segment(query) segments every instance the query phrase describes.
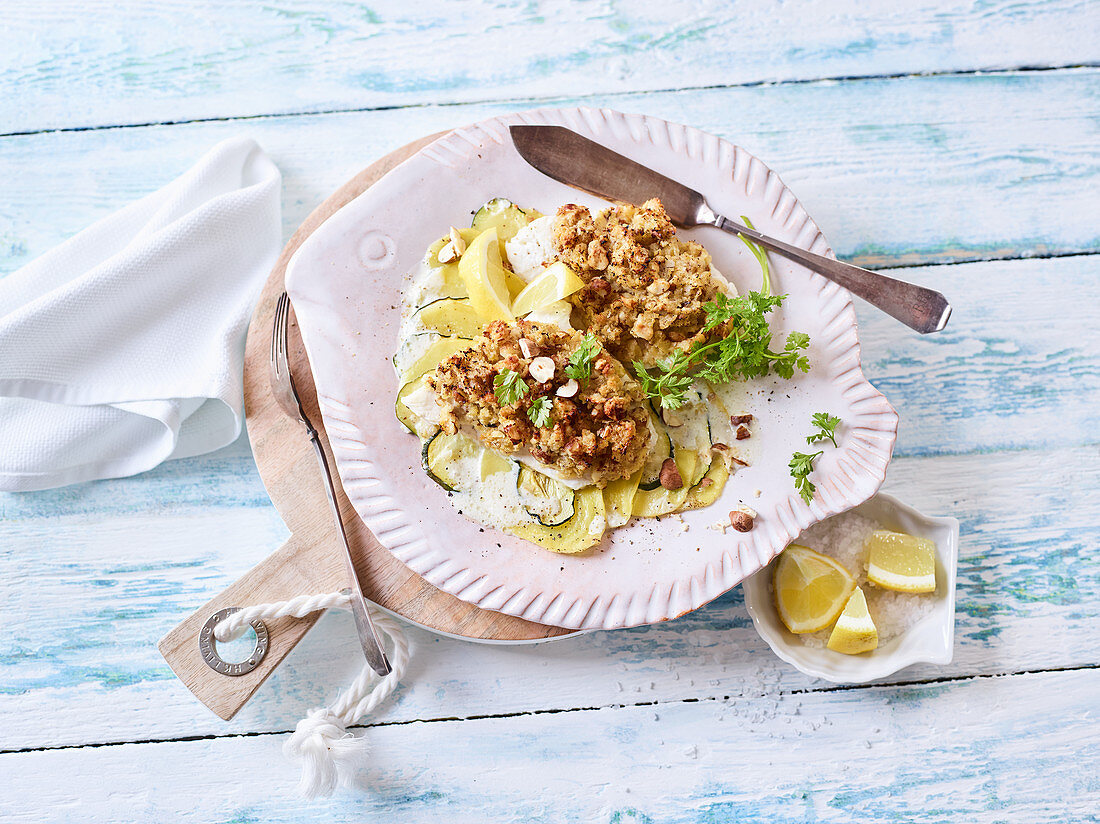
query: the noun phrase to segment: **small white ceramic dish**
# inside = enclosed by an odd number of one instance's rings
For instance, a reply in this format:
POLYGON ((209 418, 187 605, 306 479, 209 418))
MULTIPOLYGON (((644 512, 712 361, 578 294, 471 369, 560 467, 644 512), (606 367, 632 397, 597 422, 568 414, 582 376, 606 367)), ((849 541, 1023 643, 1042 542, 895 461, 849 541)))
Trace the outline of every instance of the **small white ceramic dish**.
POLYGON ((771 584, 775 561, 743 582, 745 602, 756 630, 777 656, 805 674, 837 683, 861 683, 885 677, 915 663, 947 664, 952 660, 953 650, 956 578, 960 523, 955 518, 926 516, 889 495, 881 493, 851 510, 877 522, 883 528, 930 539, 936 543, 936 591, 927 596, 933 600, 933 610, 907 631, 870 653, 852 656, 806 645, 783 625, 775 608, 771 584))
MULTIPOLYGON (((671 619, 705 604, 756 572, 808 525, 859 504, 875 493, 883 480, 896 435, 897 414, 862 374, 855 314, 850 295, 835 284, 777 255, 771 258, 773 289, 789 296, 770 323, 777 341, 794 329, 810 334, 811 372, 786 382, 773 376, 745 384, 744 410, 756 417, 750 465, 735 474, 714 506, 683 513, 682 519, 639 519, 610 533, 598 549, 576 556, 561 556, 463 517, 420 469, 420 445, 395 418, 392 405, 399 385, 390 359, 398 344, 401 297, 426 248, 450 226, 467 224, 471 210, 498 195, 549 214, 566 202, 600 208, 607 204, 538 173, 518 156, 507 130, 512 122, 563 125, 699 190, 725 215, 750 215, 759 230, 819 254, 832 254, 817 226, 778 176, 746 151, 712 135, 653 118, 594 109, 549 109, 504 116, 450 132, 403 163, 326 221, 301 246, 288 266, 286 279, 316 383, 321 411, 344 489, 366 526, 399 560, 434 585, 474 605, 541 623, 576 629, 611 629, 671 619), (817 494, 809 506, 799 498, 787 468, 792 452, 805 449, 813 412, 826 411, 843 418, 848 436, 814 466, 817 494), (743 501, 759 512, 755 529, 745 534, 712 529, 743 501)), ((705 226, 682 234, 705 244, 719 269, 743 292, 758 287, 761 271, 744 244, 733 236, 705 226)))

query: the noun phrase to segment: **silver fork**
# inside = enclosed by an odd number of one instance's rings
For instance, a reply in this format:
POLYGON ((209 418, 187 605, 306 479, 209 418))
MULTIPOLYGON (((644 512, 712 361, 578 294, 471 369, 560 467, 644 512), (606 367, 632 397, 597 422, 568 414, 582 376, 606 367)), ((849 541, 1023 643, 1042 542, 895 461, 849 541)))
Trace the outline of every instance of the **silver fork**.
POLYGON ((286 292, 279 297, 275 312, 271 351, 271 384, 276 401, 287 415, 302 422, 305 426, 322 468, 327 494, 342 543, 350 585, 352 610, 361 644, 367 660, 374 671, 383 676, 389 674, 392 668, 383 648, 369 613, 352 560, 350 548, 341 514, 338 507, 330 468, 316 430, 306 416, 295 388, 288 361, 288 333, 290 302, 286 292))

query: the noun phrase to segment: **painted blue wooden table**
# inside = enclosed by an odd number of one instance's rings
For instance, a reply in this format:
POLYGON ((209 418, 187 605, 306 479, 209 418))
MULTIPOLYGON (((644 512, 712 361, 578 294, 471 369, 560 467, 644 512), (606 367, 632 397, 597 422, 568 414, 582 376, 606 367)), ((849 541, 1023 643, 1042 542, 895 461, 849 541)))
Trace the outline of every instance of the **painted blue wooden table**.
POLYGON ((11 272, 76 231, 176 176, 221 137, 254 135, 283 169, 286 236, 329 192, 375 158, 425 133, 542 103, 595 105, 652 114, 726 136, 766 160, 801 197, 841 257, 943 290, 956 307, 948 330, 923 339, 860 305, 865 371, 899 409, 902 427, 885 488, 928 513, 954 515, 962 521, 956 647, 951 665, 908 669, 879 684, 843 689, 806 677, 775 659, 751 629, 739 589, 668 625, 592 634, 540 647, 484 647, 410 631, 414 658, 404 684, 368 725, 374 753, 359 788, 310 804, 294 796, 295 769, 279 752, 289 730, 309 708, 330 701, 360 666, 350 617, 327 615, 237 719, 223 724, 194 701, 159 658, 155 639, 282 542, 286 530, 265 494, 245 440, 214 454, 169 463, 143 476, 0 498, 0 805, 4 821, 859 821, 1094 821, 1100 806, 1100 449, 1100 230, 1100 8, 1087 0, 862 3, 762 2, 355 3, 345 2, 64 2, 8 0, 0 10, 0 271, 11 272))

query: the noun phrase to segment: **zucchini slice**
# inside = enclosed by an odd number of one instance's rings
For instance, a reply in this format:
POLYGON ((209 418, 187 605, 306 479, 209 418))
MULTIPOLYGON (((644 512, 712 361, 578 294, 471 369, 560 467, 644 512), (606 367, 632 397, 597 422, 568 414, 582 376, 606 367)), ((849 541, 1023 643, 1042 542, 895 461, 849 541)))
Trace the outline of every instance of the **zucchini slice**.
POLYGON ((704 407, 704 415, 708 425, 706 441, 702 444, 698 444, 694 450, 696 455, 696 463, 690 478, 684 478, 685 482, 692 487, 699 483, 709 470, 713 461, 712 443, 709 433, 709 415, 706 415, 704 407))
MULTIPOLYGON (((499 245, 502 261, 507 261, 506 242, 510 240, 531 221, 540 215, 535 212, 526 212, 505 198, 497 197, 487 202, 475 214, 472 221, 472 227, 476 234, 493 227, 497 229, 499 245)), ((506 280, 512 300, 527 284, 517 276, 506 266, 506 280)))
POLYGON ((712 421, 711 408, 709 404, 705 400, 704 396, 700 392, 700 400, 703 405, 706 418, 707 436, 708 445, 713 445, 714 441, 714 437, 712 421))
MULTIPOLYGON (((697 484, 709 469, 711 462, 710 457, 712 441, 711 436, 709 409, 701 393, 696 392, 699 401, 693 401, 676 410, 665 414, 674 414, 676 418, 674 426, 666 422, 661 415, 658 423, 664 427, 671 444, 671 453, 675 455, 678 465, 680 462, 679 454, 683 451, 693 451, 697 457, 689 474, 682 474, 683 481, 689 488, 697 484)), ((647 491, 656 490, 659 486, 659 480, 648 477, 641 487, 647 491)), ((652 467, 659 471, 660 466, 652 467)))
POLYGON ((463 341, 466 348, 472 344, 472 337, 454 335, 446 336, 434 331, 426 330, 412 333, 401 344, 392 359, 396 372, 403 381, 407 381, 412 374, 418 363, 432 345, 439 340, 448 337, 463 341))
POLYGON ((478 233, 495 226, 497 230, 503 253, 503 244, 514 237, 519 231, 529 223, 531 219, 526 212, 505 198, 496 197, 486 203, 475 213, 471 225, 478 233))
POLYGON ((702 443, 697 438, 697 463, 690 482, 691 487, 695 488, 710 470, 714 460, 712 447, 714 442, 711 425, 710 408, 701 392, 697 392, 699 402, 696 414, 700 415, 706 430, 705 439, 702 443))
POLYGON ((556 527, 563 525, 574 515, 575 505, 575 491, 549 477, 522 464, 517 477, 517 490, 527 512, 543 526, 556 527))
POLYGON ((405 404, 404 399, 410 394, 423 386, 426 379, 426 374, 405 383, 399 390, 395 405, 395 414, 398 420, 413 434, 418 434, 416 426, 417 418, 405 404))
POLYGON ((470 304, 469 297, 442 297, 434 300, 419 307, 413 315, 426 329, 437 332, 442 335, 472 338, 481 333, 483 326, 482 319, 470 304))
POLYGON ((437 333, 430 331, 422 331, 420 332, 414 332, 401 341, 397 350, 392 357, 391 360, 398 375, 404 375, 408 370, 409 351, 420 345, 417 339, 425 337, 429 337, 434 339, 440 337, 437 333))
POLYGON ((421 378, 434 369, 447 357, 469 346, 470 340, 456 337, 442 337, 430 346, 402 376, 402 385, 398 392, 395 404, 395 415, 410 431, 416 434, 415 417, 405 404, 403 398, 416 389, 421 378))
POLYGON ((730 461, 728 457, 720 454, 717 458, 713 458, 707 471, 690 490, 683 509, 696 509, 708 506, 716 501, 721 494, 730 476, 730 461), (709 483, 703 484, 709 479, 709 483))
POLYGON ((481 447, 467 436, 458 433, 451 435, 445 434, 440 429, 422 444, 422 465, 427 475, 447 491, 456 491, 458 487, 454 465, 459 460, 476 456, 481 447))
POLYGON ((417 378, 436 368, 442 361, 454 354, 470 346, 470 340, 456 336, 442 337, 431 344, 406 372, 403 376, 404 382, 417 378))
POLYGON ((682 479, 685 479, 683 486, 675 490, 669 490, 659 486, 652 490, 639 489, 634 498, 632 511, 633 515, 641 517, 654 517, 670 513, 682 507, 688 496, 691 487, 690 479, 694 476, 698 462, 698 455, 694 450, 676 448, 675 453, 675 460, 682 479))
POLYGON ((514 464, 513 462, 488 449, 483 448, 480 458, 479 467, 480 480, 484 481, 491 475, 510 471, 514 464))
POLYGON ((574 554, 582 552, 599 543, 606 527, 606 521, 603 491, 593 485, 577 491, 574 498, 573 516, 563 523, 556 526, 546 526, 535 521, 506 527, 506 531, 552 551, 564 554, 574 554))
POLYGON ((673 456, 672 442, 668 431, 658 417, 653 417, 653 423, 658 437, 642 468, 638 488, 643 491, 651 491, 660 488, 659 474, 661 467, 666 459, 673 456))
POLYGON ((711 450, 707 450, 706 455, 700 455, 697 451, 695 466, 691 476, 687 481, 689 487, 695 487, 710 470, 713 460, 711 450))
POLYGON ((625 525, 633 515, 633 502, 639 488, 642 470, 638 471, 628 478, 610 482, 604 489, 604 499, 608 526, 615 527, 625 525))

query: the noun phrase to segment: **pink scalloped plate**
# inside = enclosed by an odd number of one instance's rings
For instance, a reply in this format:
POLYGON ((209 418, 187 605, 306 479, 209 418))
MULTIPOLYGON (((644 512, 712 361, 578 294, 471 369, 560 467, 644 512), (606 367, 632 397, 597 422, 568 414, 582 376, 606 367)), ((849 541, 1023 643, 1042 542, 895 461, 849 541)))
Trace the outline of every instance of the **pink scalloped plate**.
MULTIPOLYGON (((703 192, 715 209, 732 216, 748 215, 759 230, 820 254, 832 254, 816 225, 775 173, 743 149, 715 136, 654 118, 595 109, 545 109, 495 118, 449 133, 406 161, 329 219, 303 243, 288 267, 287 282, 316 382, 322 413, 344 488, 366 526, 402 562, 436 586, 472 604, 537 622, 575 629, 611 629, 669 620, 706 604, 764 566, 809 524, 862 503, 880 488, 892 452, 898 420, 894 409, 862 375, 855 314, 850 295, 838 285, 772 254, 773 288, 790 296, 771 321, 777 341, 793 330, 810 333, 812 370, 789 381, 770 378, 745 386, 745 410, 755 416, 749 466, 734 474, 716 504, 675 517, 636 520, 608 534, 599 548, 579 556, 562 556, 463 517, 420 468, 420 444, 393 416, 397 381, 390 359, 396 348, 401 297, 426 248, 452 225, 468 225, 471 211, 498 195, 548 214, 569 201, 600 209, 604 202, 549 179, 527 165, 514 150, 506 127, 515 123, 563 125, 703 192), (843 419, 839 449, 827 446, 812 475, 818 493, 808 506, 797 496, 787 465, 794 451, 806 451, 811 414, 827 410, 843 419), (742 502, 758 512, 754 529, 745 534, 715 528, 742 502)), ((759 287, 760 269, 740 240, 710 227, 682 233, 706 246, 718 269, 743 292, 759 287)))

